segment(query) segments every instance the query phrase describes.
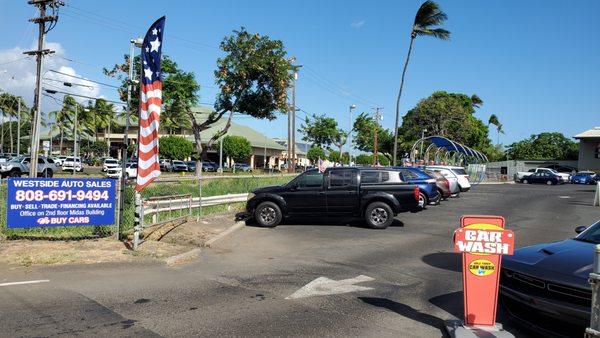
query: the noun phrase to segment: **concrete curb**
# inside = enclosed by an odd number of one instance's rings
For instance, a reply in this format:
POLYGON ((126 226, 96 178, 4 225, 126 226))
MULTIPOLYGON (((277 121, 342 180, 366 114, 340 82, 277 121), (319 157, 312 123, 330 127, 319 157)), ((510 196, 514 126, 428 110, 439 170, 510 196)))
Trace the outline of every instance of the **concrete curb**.
POLYGON ((517 183, 513 181, 499 182, 484 182, 486 181, 479 183, 479 185, 492 185, 509 184, 515 184, 517 183))
POLYGON ((176 265, 196 258, 198 257, 201 251, 201 249, 200 248, 196 248, 189 251, 176 255, 169 257, 164 260, 167 265, 170 266, 176 265))
POLYGON ((220 240, 245 226, 245 222, 244 221, 240 221, 235 223, 235 224, 224 231, 218 234, 214 237, 204 243, 205 246, 210 248, 216 242, 220 240))

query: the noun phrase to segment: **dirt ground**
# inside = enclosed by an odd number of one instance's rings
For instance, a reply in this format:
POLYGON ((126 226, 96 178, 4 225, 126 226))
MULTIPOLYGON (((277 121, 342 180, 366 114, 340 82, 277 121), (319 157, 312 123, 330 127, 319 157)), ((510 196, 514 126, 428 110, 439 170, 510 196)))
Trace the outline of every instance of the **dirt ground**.
POLYGON ((204 246, 206 241, 235 224, 233 213, 224 213, 204 217, 198 222, 194 219, 176 227, 162 237, 160 241, 150 240, 143 242, 136 251, 130 250, 130 244, 118 241, 113 238, 107 238, 88 240, 66 241, 31 240, 10 240, 0 241, 0 265, 17 266, 48 265, 77 264, 91 264, 111 262, 121 262, 145 260, 164 260, 172 256, 183 253, 195 248, 204 246))

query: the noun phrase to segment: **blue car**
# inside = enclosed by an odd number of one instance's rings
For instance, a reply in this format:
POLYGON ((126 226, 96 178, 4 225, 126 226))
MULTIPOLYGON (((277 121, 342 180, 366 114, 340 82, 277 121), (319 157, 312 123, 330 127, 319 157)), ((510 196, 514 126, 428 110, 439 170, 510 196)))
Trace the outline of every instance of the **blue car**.
POLYGON ((571 176, 571 178, 570 182, 576 184, 595 184, 598 180, 598 175, 593 172, 589 172, 585 171, 587 172, 580 172, 575 174, 571 176))
POLYGON ((392 168, 399 170, 402 176, 403 181, 416 185, 420 188, 419 206, 423 208, 431 203, 439 203, 441 196, 437 188, 436 179, 432 177, 421 169, 414 167, 403 167, 397 166, 392 168))

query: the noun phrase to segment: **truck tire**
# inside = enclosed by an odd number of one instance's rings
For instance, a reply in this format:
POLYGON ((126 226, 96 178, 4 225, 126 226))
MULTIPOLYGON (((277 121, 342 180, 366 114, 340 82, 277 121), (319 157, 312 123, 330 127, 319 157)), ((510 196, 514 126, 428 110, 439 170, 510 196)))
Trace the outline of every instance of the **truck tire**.
POLYGON ((365 210, 365 218, 366 222, 371 228, 378 229, 384 229, 391 225, 394 219, 394 214, 391 208, 387 203, 381 202, 374 202, 369 204, 365 210))
POLYGON ((425 209, 429 203, 429 200, 427 196, 421 192, 420 191, 419 198, 419 206, 423 209, 425 209))
POLYGON ((553 185, 554 183, 550 180, 549 180, 545 183, 548 185, 553 185))
POLYGON ((21 177, 22 174, 21 174, 20 170, 14 170, 10 171, 8 176, 11 177, 21 177))
POLYGON ((523 179, 522 182, 524 184, 528 184, 529 183, 527 179, 523 179))
POLYGON ((277 204, 272 202, 266 201, 258 205, 254 212, 254 217, 256 221, 260 226, 265 227, 275 227, 281 222, 282 218, 282 214, 281 210, 277 204))

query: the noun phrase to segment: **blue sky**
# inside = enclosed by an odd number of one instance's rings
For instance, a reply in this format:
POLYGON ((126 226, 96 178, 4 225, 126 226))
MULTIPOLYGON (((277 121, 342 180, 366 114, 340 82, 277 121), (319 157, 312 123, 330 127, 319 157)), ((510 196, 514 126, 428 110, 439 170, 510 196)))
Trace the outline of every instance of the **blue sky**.
MULTIPOLYGON (((240 26, 283 41, 290 55, 294 55, 303 67, 300 71, 297 86, 297 105, 307 112, 334 116, 345 129, 349 126, 348 105, 358 105, 356 112, 369 111, 376 106, 383 106, 384 126, 393 127, 395 103, 401 70, 407 50, 412 21, 421 1, 326 1, 309 0, 298 2, 270 0, 254 1, 158 1, 66 0, 58 24, 46 39, 61 51, 48 65, 95 80, 115 83, 101 74, 101 67, 117 63, 128 50, 129 38, 143 35, 147 26, 163 14, 167 16, 163 49, 186 70, 194 71, 201 86, 200 99, 202 103, 212 104, 216 92, 212 75, 220 52, 217 47, 223 37, 240 26)), ((437 89, 479 95, 485 102, 476 115, 486 121, 491 113, 497 114, 507 133, 499 138, 504 145, 543 131, 558 131, 570 136, 600 124, 600 21, 596 18, 600 9, 600 1, 438 1, 449 18, 445 26, 452 34, 451 41, 417 38, 407 75, 401 107, 402 114, 437 89)), ((33 90, 30 85, 33 62, 26 60, 6 64, 34 43, 38 31, 27 20, 37 12, 23 0, 1 0, 0 47, 0 88, 31 97, 33 90)), ((272 137, 286 136, 286 117, 282 116, 274 122, 258 121, 242 116, 237 122, 249 125, 272 137)), ((118 96, 109 86, 93 89, 92 94, 114 99, 118 96)), ((52 109, 52 102, 46 99, 44 110, 52 109)))

